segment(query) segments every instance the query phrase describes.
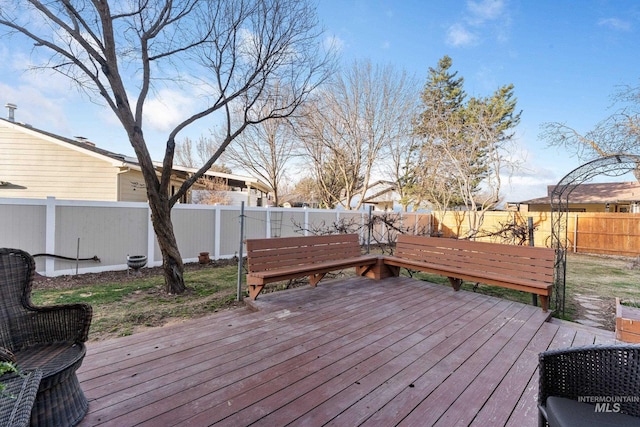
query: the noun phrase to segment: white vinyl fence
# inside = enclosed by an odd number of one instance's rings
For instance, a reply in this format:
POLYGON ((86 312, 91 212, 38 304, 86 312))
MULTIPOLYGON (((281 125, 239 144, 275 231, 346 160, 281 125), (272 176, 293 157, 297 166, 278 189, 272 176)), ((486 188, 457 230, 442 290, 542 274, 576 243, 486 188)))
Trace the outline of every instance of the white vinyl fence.
MULTIPOLYGON (((40 199, 18 199, 0 198, 0 247, 18 248, 33 254, 50 254, 73 258, 64 260, 48 256, 36 256, 36 270, 47 277, 126 269, 127 255, 147 255, 149 267, 162 266, 162 259, 150 219, 150 210, 147 203, 115 202, 97 202, 58 200, 54 198, 40 199), (90 258, 96 255, 101 261, 76 261, 76 258, 90 258)), ((199 252, 209 252, 212 259, 230 258, 238 254, 240 247, 240 226, 241 212, 239 206, 177 205, 172 211, 172 218, 180 252, 185 262, 196 262, 199 252)), ((283 237, 307 234, 341 221, 364 226, 367 222, 368 212, 286 208, 261 208, 245 208, 245 238, 283 237)), ((414 214, 405 214, 404 221, 418 224, 419 218, 414 214)), ((361 240, 366 241, 367 237, 363 231, 361 240)))

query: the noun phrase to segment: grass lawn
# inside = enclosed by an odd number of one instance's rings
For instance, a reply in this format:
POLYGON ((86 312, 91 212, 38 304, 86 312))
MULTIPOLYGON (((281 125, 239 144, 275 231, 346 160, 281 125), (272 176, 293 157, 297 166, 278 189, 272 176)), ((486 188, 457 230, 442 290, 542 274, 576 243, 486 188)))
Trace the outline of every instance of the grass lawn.
MULTIPOLYGON (((143 277, 129 276, 122 272, 115 272, 111 274, 113 281, 102 279, 96 284, 76 284, 72 278, 59 285, 54 284, 42 287, 35 284, 32 299, 36 305, 44 305, 85 302, 93 306, 94 314, 90 331, 90 339, 94 340, 129 335, 143 328, 163 325, 170 322, 209 314, 240 305, 236 303, 237 285, 237 265, 218 267, 190 269, 185 270, 185 281, 188 287, 187 292, 181 295, 169 295, 164 290, 164 282, 160 269, 152 273, 147 271, 143 277)), ((87 279, 81 276, 77 277, 84 283, 87 279)), ((103 274, 93 275, 97 277, 103 274)))
MULTIPOLYGON (((95 310, 90 332, 90 340, 96 340, 128 335, 145 328, 157 326, 241 306, 236 300, 237 286, 237 265, 201 266, 196 264, 187 266, 184 277, 189 291, 182 295, 169 295, 164 290, 164 284, 160 269, 145 269, 143 277, 127 276, 126 272, 115 272, 40 280, 35 283, 32 298, 36 305, 44 305, 83 302, 91 304, 95 310)), ((596 296, 606 301, 619 297, 629 301, 640 301, 640 268, 628 259, 601 257, 570 254, 567 261, 566 318, 571 320, 580 315, 580 308, 575 299, 576 295, 596 296)), ((463 289, 531 304, 532 298, 530 294, 481 284, 475 290, 473 284, 465 283, 463 289)), ((450 286, 446 277, 416 272, 412 277, 450 286)), ((267 286, 263 293, 287 288, 289 283, 280 283, 267 286)), ((295 282, 290 286, 299 286, 302 282, 295 282)))

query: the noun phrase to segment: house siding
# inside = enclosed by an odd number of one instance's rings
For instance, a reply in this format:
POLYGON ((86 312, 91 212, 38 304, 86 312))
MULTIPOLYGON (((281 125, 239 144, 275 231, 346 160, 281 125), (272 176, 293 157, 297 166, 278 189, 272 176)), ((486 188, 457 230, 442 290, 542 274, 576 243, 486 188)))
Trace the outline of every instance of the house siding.
POLYGON ((134 170, 130 170, 119 174, 118 191, 118 196, 120 201, 142 202, 146 202, 147 200, 146 186, 142 172, 134 170))
POLYGON ((90 200, 117 201, 116 184, 118 180, 118 169, 108 162, 32 135, 17 131, 3 124, 0 127, 0 181, 7 181, 13 185, 0 187, 0 197, 41 198, 51 196, 61 199, 90 200))
MULTIPOLYGON (((129 160, 124 156, 96 147, 91 144, 73 140, 27 126, 0 119, 0 198, 18 198, 41 199, 49 197, 68 200, 97 201, 148 202, 146 184, 139 166, 134 159, 129 160)), ((183 184, 185 179, 197 171, 181 168, 173 168, 168 196, 173 196, 183 184)), ((249 205, 257 205, 261 201, 256 190, 249 192, 233 192, 231 200, 239 205, 242 200, 249 205)), ((199 182, 195 182, 190 189, 180 198, 179 203, 192 203, 192 190, 202 190, 206 187, 199 182)), ((250 185, 243 177, 229 175, 229 179, 250 185)))
MULTIPOLYGON (((633 212, 633 206, 629 203, 610 203, 608 210, 606 204, 596 203, 589 204, 585 203, 569 203, 568 207, 570 212, 606 213, 604 212, 619 213, 626 213, 633 212)), ((520 205, 520 212, 551 212, 551 204, 532 204, 530 205, 520 205)))

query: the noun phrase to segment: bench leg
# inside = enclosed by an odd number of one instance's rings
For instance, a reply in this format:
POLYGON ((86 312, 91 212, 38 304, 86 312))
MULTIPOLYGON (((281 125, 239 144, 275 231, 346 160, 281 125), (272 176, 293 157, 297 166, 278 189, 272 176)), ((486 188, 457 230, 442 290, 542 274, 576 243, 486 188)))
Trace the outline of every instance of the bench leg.
POLYGON ((368 277, 373 274, 375 265, 366 265, 364 266, 356 266, 355 268, 356 275, 368 277))
POLYGON ((309 276, 310 285, 313 287, 316 287, 317 283, 327 274, 325 273, 317 273, 319 274, 314 274, 309 276))
POLYGON ((358 275, 367 277, 376 280, 380 280, 389 277, 395 277, 399 276, 400 267, 390 266, 385 264, 382 258, 379 258, 376 263, 372 265, 356 267, 356 271, 358 275))
POLYGON ((540 299, 541 307, 544 312, 547 312, 549 307, 549 296, 546 296, 540 295, 540 299))
POLYGON ((250 284, 248 285, 249 295, 252 300, 256 300, 257 297, 260 293, 264 287, 264 284, 250 284))
POLYGON ((459 291, 460 288, 463 282, 463 280, 451 277, 448 277, 449 280, 451 285, 455 291, 459 291))

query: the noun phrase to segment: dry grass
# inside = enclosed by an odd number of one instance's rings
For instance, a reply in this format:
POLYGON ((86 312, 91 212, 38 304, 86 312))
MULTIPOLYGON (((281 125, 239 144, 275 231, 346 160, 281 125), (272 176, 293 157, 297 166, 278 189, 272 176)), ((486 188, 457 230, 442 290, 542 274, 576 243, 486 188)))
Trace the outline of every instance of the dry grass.
POLYGON ((185 273, 186 292, 181 295, 169 295, 164 290, 164 280, 160 269, 143 269, 143 276, 129 276, 124 272, 115 272, 48 279, 36 281, 32 298, 36 305, 45 305, 84 302, 91 304, 95 310, 90 331, 90 340, 97 340, 129 335, 145 328, 160 326, 174 321, 207 315, 218 311, 237 307, 243 304, 236 301, 237 293, 237 265, 203 266, 197 265, 187 266, 185 273))

